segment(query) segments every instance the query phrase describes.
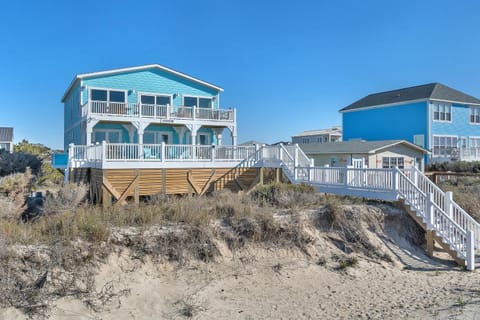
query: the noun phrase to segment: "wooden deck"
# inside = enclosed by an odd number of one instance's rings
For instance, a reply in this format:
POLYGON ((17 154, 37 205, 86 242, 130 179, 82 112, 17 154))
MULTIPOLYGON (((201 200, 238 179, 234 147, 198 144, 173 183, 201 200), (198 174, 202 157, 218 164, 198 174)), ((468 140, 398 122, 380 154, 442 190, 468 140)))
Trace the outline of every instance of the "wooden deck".
POLYGON ((246 191, 250 190, 259 183, 264 183, 282 180, 283 175, 280 168, 235 167, 237 168, 190 168, 172 169, 168 168, 152 169, 112 169, 84 168, 72 169, 70 176, 72 182, 89 182, 91 199, 95 203, 102 203, 106 206, 126 204, 128 200, 138 203, 141 197, 159 194, 174 195, 201 195, 218 190, 227 189, 234 191, 246 191))

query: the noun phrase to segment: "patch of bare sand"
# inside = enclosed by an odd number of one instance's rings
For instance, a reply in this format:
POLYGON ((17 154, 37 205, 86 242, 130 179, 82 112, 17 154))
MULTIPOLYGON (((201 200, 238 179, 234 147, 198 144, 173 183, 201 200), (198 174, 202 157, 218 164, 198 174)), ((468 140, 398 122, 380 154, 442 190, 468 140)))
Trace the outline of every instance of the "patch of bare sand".
POLYGON ((176 270, 169 265, 157 265, 147 262, 132 272, 123 272, 114 259, 102 271, 97 280, 99 284, 115 280, 117 289, 124 287, 131 290, 129 295, 110 302, 103 311, 95 313, 76 300, 63 299, 57 303, 51 319, 179 319, 191 317, 198 319, 347 319, 355 318, 372 319, 453 319, 474 319, 480 305, 480 297, 478 293, 479 275, 458 270, 444 271, 422 271, 404 270, 381 263, 377 263, 360 259, 358 266, 339 272, 334 262, 328 260, 327 265, 320 266, 294 252, 254 252, 255 259, 243 262, 227 261, 209 264, 192 264, 176 270))
MULTIPOLYGON (((82 301, 70 298, 63 298, 57 301, 52 310, 50 319, 189 319, 411 319, 480 319, 480 273, 463 271, 446 260, 428 258, 418 246, 404 233, 405 224, 400 211, 389 207, 381 229, 369 228, 367 232, 371 242, 378 250, 386 252, 392 258, 393 262, 374 259, 363 254, 350 253, 358 259, 357 264, 344 270, 340 269, 337 257, 346 254, 331 240, 335 235, 312 229, 307 230, 314 240, 307 249, 308 255, 297 249, 271 248, 267 249, 251 245, 233 253, 218 239, 217 246, 221 255, 212 263, 192 262, 182 265, 153 262, 147 258, 142 261, 133 258, 126 249, 118 249, 98 271, 96 285, 98 292, 107 286, 114 291, 128 290, 128 295, 114 296, 93 310, 82 301)), ((0 316, 4 319, 22 319, 22 315, 12 308, 1 311, 0 316)), ((369 206, 367 212, 370 216, 379 215, 385 208, 369 206)), ((361 210, 353 206, 350 210, 361 210)))

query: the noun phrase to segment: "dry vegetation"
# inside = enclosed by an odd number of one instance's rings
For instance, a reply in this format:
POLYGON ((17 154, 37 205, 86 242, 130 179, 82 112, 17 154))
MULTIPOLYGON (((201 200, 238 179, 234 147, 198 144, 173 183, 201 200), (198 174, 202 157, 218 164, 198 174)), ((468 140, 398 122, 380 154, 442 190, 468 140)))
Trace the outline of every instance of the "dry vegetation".
POLYGON ((457 177, 450 180, 442 181, 444 182, 439 183, 440 188, 445 191, 452 191, 454 199, 462 208, 478 221, 480 221, 480 178, 472 177, 457 177))
MULTIPOLYGON (((113 296, 126 295, 127 291, 116 291, 113 285, 97 289, 93 280, 95 267, 118 247, 126 248, 134 258, 142 260, 147 256, 154 261, 167 261, 179 264, 195 259, 207 263, 215 260, 219 255, 218 241, 223 241, 232 253, 248 245, 261 246, 269 248, 296 248, 308 256, 313 232, 327 232, 344 254, 328 258, 340 271, 357 265, 356 253, 376 259, 390 260, 389 256, 372 244, 367 234, 381 228, 382 219, 378 214, 366 219, 353 209, 345 209, 344 205, 362 203, 360 199, 342 198, 317 194, 311 187, 278 184, 261 186, 249 194, 235 194, 226 190, 204 197, 168 197, 159 195, 137 206, 102 208, 85 203, 86 187, 82 185, 66 185, 56 192, 46 194, 46 202, 41 215, 25 223, 20 220, 19 214, 25 207, 18 195, 25 195, 30 177, 28 173, 3 178, 0 182, 4 194, 0 200, 10 204, 2 207, 0 230, 0 306, 5 307, 12 306, 34 316, 47 316, 51 302, 60 297, 73 296, 83 301, 94 310, 100 310, 113 296), (311 214, 305 217, 305 209, 314 209, 311 214)), ((326 264, 328 259, 324 258, 317 263, 326 264)))

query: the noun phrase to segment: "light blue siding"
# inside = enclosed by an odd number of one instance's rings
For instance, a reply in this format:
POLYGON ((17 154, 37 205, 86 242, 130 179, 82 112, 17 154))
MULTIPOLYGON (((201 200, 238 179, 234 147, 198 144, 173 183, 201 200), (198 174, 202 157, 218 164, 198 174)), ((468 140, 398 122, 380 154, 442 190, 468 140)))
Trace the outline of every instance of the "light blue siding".
POLYGON ((452 113, 450 122, 440 121, 433 121, 433 117, 432 110, 430 110, 430 119, 431 132, 432 136, 435 135, 448 135, 455 136, 459 137, 480 136, 480 125, 470 123, 470 107, 467 105, 453 104, 451 110, 452 113))
MULTIPOLYGON (((88 100, 88 96, 89 88, 114 88, 128 91, 127 98, 129 103, 138 103, 139 92, 143 92, 163 94, 176 95, 173 100, 173 105, 178 106, 183 105, 183 96, 186 95, 211 97, 218 95, 218 91, 214 89, 196 82, 170 73, 162 70, 154 69, 148 70, 125 73, 114 75, 102 76, 82 80, 85 87, 82 91, 84 103, 88 100)), ((214 102, 214 108, 218 108, 218 98, 214 102)))
POLYGON ((346 112, 342 113, 343 123, 343 140, 346 141, 353 139, 374 140, 379 140, 402 139, 413 143, 414 135, 423 135, 427 141, 427 101, 419 102, 385 107, 346 112))
MULTIPOLYGON (((88 102, 90 89, 94 88, 122 90, 126 92, 127 103, 139 103, 140 93, 155 94, 165 94, 173 97, 172 106, 182 106, 184 96, 216 97, 213 101, 213 108, 219 108, 219 90, 175 74, 156 68, 146 70, 123 72, 118 74, 87 77, 77 81, 64 99, 64 147, 67 152, 69 143, 80 144, 86 144, 86 120, 81 118, 82 113, 81 105, 88 102)), ((95 131, 104 130, 120 130, 120 143, 138 143, 138 132, 132 125, 127 122, 122 123, 100 122, 93 127, 92 143, 95 137, 95 131)), ((168 142, 173 144, 186 143, 191 143, 191 134, 187 129, 180 138, 173 126, 151 124, 147 130, 168 132, 172 139, 168 142)), ((217 144, 217 140, 212 129, 201 127, 197 133, 208 133, 210 138, 209 142, 217 144)))
POLYGON ((64 150, 67 152, 69 143, 82 144, 81 130, 81 126, 80 122, 81 118, 80 91, 80 85, 78 81, 77 83, 72 89, 69 94, 66 98, 64 104, 64 150))

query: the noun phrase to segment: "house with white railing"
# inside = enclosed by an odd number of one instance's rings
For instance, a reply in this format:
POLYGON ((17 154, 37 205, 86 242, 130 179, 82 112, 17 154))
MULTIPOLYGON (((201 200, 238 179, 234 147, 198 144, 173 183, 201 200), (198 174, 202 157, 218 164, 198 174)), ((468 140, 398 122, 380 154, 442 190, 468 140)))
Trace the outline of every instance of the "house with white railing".
MULTIPOLYGON (((235 109, 221 107, 220 102, 221 87, 158 64, 80 74, 75 76, 62 98, 64 106, 64 142, 66 151, 69 144, 82 145, 96 144, 100 142, 154 145, 162 143, 180 145, 221 145, 224 129, 230 132, 232 142, 235 146, 237 137, 235 109)), ((141 150, 147 158, 155 155, 155 151, 146 147, 141 150)))
POLYGON ((189 75, 157 64, 80 74, 75 76, 61 99, 64 106, 64 154, 54 154, 53 167, 65 169, 66 180, 89 182, 91 194, 98 201, 112 197, 122 202, 133 195, 138 201, 139 196, 163 192, 176 194, 205 193, 212 180, 225 174, 255 151, 255 146, 237 146, 236 110, 232 108, 223 108, 220 102, 221 87, 189 75), (224 145, 224 134, 229 134, 231 144, 224 145))
POLYGON ((371 141, 396 139, 405 140, 418 145, 430 151, 429 155, 425 159, 427 163, 461 160, 469 161, 480 160, 480 99, 439 83, 432 83, 422 85, 371 94, 364 97, 341 109, 343 125, 343 140, 360 139, 371 141))

